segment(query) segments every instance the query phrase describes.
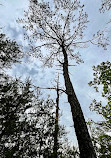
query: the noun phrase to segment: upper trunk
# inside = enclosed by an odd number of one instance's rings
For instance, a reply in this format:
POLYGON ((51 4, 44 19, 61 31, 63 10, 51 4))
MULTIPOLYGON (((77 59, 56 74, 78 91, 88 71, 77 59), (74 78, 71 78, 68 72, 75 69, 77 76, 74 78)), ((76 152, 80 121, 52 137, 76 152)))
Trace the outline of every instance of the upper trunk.
POLYGON ((72 116, 74 124, 75 132, 77 137, 80 153, 80 158, 96 158, 96 156, 89 133, 87 127, 83 114, 80 104, 78 100, 74 91, 74 89, 72 85, 68 71, 68 59, 66 51, 64 47, 65 46, 62 46, 62 50, 64 57, 63 70, 63 74, 65 82, 66 91, 68 99, 68 101, 71 107, 72 116))

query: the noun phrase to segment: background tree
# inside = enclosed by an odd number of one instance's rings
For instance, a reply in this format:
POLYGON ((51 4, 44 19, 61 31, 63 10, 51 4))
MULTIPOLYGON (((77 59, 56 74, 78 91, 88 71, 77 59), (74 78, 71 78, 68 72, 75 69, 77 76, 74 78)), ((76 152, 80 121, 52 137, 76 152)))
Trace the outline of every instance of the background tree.
POLYGON ((63 145, 63 149, 62 147, 63 151, 60 155, 61 155, 61 158, 79 158, 79 154, 78 149, 73 146, 71 147, 67 141, 66 142, 68 143, 64 144, 63 145))
POLYGON ((30 0, 30 4, 29 9, 25 14, 25 19, 19 19, 18 21, 22 23, 24 28, 28 31, 26 37, 30 42, 29 44, 31 53, 42 60, 45 63, 43 64, 52 67, 55 61, 60 63, 63 69, 63 73, 68 101, 70 103, 74 126, 78 142, 80 151, 80 157, 85 158, 96 157, 92 144, 91 139, 88 132, 84 117, 82 112, 81 107, 74 91, 69 75, 68 68, 72 64, 70 64, 72 59, 75 59, 77 63, 83 62, 82 61, 78 52, 77 54, 77 47, 84 47, 84 44, 90 43, 101 46, 106 48, 107 44, 105 37, 104 39, 104 34, 99 31, 91 40, 84 41, 84 35, 83 31, 85 30, 87 22, 87 14, 83 10, 84 5, 81 5, 79 1, 75 0, 71 1, 64 0, 64 1, 53 0, 50 4, 50 1, 46 2, 44 1, 40 2, 35 0, 30 0), (45 52, 44 50, 45 47, 45 52))
POLYGON ((0 102, 1 100, 0 105, 0 143, 1 157, 7 157, 7 152, 8 153, 10 154, 8 156, 11 157, 12 151, 10 151, 6 150, 5 145, 5 144, 7 145, 13 136, 14 132, 15 134, 19 128, 16 122, 19 119, 17 114, 16 116, 16 111, 20 112, 20 105, 18 105, 19 99, 17 102, 16 98, 21 99, 17 94, 19 90, 18 85, 18 80, 12 80, 9 76, 4 73, 3 68, 7 68, 11 66, 12 64, 16 62, 20 62, 20 60, 22 53, 19 47, 15 41, 12 41, 7 38, 6 39, 6 35, 1 33, 0 36, 0 63, 1 61, 0 68, 1 68, 0 75, 0 102), (15 105, 16 103, 16 107, 15 105))
POLYGON ((9 76, 5 75, 1 77, 1 81, 0 85, 1 85, 0 91, 1 95, 0 112, 0 132, 1 130, 0 137, 0 143, 1 153, 1 157, 12 157, 14 156, 19 157, 20 151, 19 145, 21 145, 20 140, 24 127, 27 124, 24 124, 24 121, 20 121, 21 117, 29 105, 26 104, 32 102, 30 101, 31 96, 30 98, 31 93, 28 89, 28 84, 26 81, 26 85, 22 83, 20 83, 20 81, 16 79, 17 80, 11 80, 11 78, 9 76))
MULTIPOLYGON (((9 80, 8 76, 5 76, 3 81, 3 77, 0 79, 2 79, 0 93, 1 93, 0 124, 0 132, 1 130, 0 136, 0 140, 1 158, 4 157, 36 157, 34 158, 43 156, 44 158, 48 158, 53 156, 54 139, 55 133, 55 116, 54 107, 55 103, 51 100, 47 99, 46 101, 39 99, 41 100, 38 99, 30 88, 31 84, 27 81, 26 83, 23 83, 16 79, 11 81, 9 80)), ((59 158, 60 153, 59 150, 61 150, 62 146, 64 142, 62 140, 65 134, 63 127, 59 126, 58 141, 58 149, 57 153, 59 158)), ((63 150, 62 153, 64 152, 63 150)))
POLYGON ((0 88, 1 96, 1 100, 0 117, 0 121, 1 127, 0 125, 1 134, 0 132, 1 140, 0 138, 1 157, 33 157, 39 157, 44 154, 50 154, 52 153, 54 138, 54 130, 55 116, 53 111, 51 111, 53 108, 54 104, 52 101, 48 100, 46 102, 35 97, 34 93, 30 90, 30 83, 27 81, 25 84, 21 83, 17 80, 10 82, 7 83, 7 77, 5 81, 1 82, 1 90, 0 88), (31 107, 30 112, 25 112, 30 109, 31 107))
POLYGON ((22 51, 20 50, 20 46, 14 41, 9 40, 6 36, 6 35, 1 33, 0 36, 0 59, 1 63, 0 79, 0 143, 1 157, 11 157, 15 156, 16 157, 20 157, 19 154, 19 141, 22 130, 22 129, 24 126, 23 122, 20 121, 21 114, 24 113, 24 112, 27 107, 27 102, 30 103, 30 96, 31 92, 27 89, 29 89, 29 85, 27 81, 24 85, 19 79, 13 79, 5 73, 4 72, 4 68, 9 68, 14 63, 19 62, 23 55, 22 51))
MULTIPOLYGON (((0 150, 1 150, 0 154, 1 158, 10 158, 14 157, 18 158, 25 157, 31 157, 36 158, 41 157, 48 158, 53 156, 54 141, 55 133, 55 118, 56 114, 55 114, 54 110, 55 103, 49 98, 45 100, 39 98, 36 91, 32 85, 30 80, 28 78, 24 83, 19 79, 15 79, 11 77, 4 72, 4 68, 9 68, 14 63, 19 62, 22 57, 23 53, 21 52, 19 47, 16 42, 11 41, 6 38, 5 34, 1 34, 0 43, 0 57, 1 61, 0 88, 0 150)), ((66 149, 63 152, 62 147, 64 143, 63 138, 66 134, 63 127, 58 124, 59 129, 58 133, 57 138, 59 142, 58 147, 58 157, 60 157, 61 153, 65 153, 66 149)), ((70 152, 69 155, 67 154, 70 158, 70 152)), ((68 149, 69 151, 69 146, 68 149)))
POLYGON ((20 60, 23 56, 23 51, 22 53, 20 46, 15 42, 17 41, 12 41, 8 38, 7 38, 5 34, 1 33, 0 34, 0 68, 9 68, 12 64, 20 62, 20 60))
POLYGON ((91 127, 92 132, 92 136, 98 155, 99 158, 110 158, 111 152, 111 116, 111 64, 108 60, 107 62, 103 62, 99 65, 93 67, 94 73, 93 72, 94 78, 94 80, 89 83, 89 84, 95 88, 97 93, 100 92, 101 92, 102 97, 104 97, 106 101, 106 105, 103 105, 101 100, 100 102, 99 102, 94 99, 92 104, 91 104, 90 108, 92 111, 96 111, 98 114, 102 116, 102 121, 98 122, 93 122, 95 121, 90 122, 92 126, 91 127), (102 87, 102 91, 98 88, 102 87))

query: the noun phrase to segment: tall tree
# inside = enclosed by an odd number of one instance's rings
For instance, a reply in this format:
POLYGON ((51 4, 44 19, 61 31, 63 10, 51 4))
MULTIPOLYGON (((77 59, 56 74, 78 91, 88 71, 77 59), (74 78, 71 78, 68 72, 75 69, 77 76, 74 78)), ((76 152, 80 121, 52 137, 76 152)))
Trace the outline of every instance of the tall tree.
POLYGON ((50 87, 45 88, 47 87, 38 87, 36 88, 43 89, 56 90, 57 93, 55 107, 55 116, 54 129, 54 133, 53 138, 54 136, 53 149, 53 153, 51 154, 51 158, 72 158, 70 157, 78 158, 79 154, 78 150, 73 146, 71 146, 69 141, 68 140, 66 136, 67 133, 65 132, 64 127, 60 126, 59 122, 60 116, 59 109, 60 111, 59 106, 59 100, 61 92, 61 91, 63 92, 64 90, 59 87, 59 76, 58 74, 58 78, 56 82, 57 82, 57 86, 56 87, 48 88, 50 87))
POLYGON ((92 143, 90 136, 88 131, 80 104, 77 98, 72 84, 70 78, 68 70, 68 65, 70 67, 69 60, 75 59, 77 63, 83 62, 80 58, 79 53, 75 53, 76 49, 77 48, 82 46, 86 43, 90 43, 105 47, 106 49, 107 43, 104 39, 104 34, 100 32, 97 33, 97 36, 93 36, 92 40, 81 41, 84 36, 83 32, 86 27, 87 21, 87 14, 83 10, 84 5, 81 5, 78 0, 54 0, 50 2, 42 1, 30 0, 30 4, 29 9, 25 14, 25 19, 18 19, 19 22, 23 23, 25 29, 30 31, 30 33, 26 34, 26 38, 30 40, 30 49, 33 55, 41 59, 41 57, 44 64, 51 67, 54 63, 55 59, 59 62, 63 69, 63 73, 68 101, 71 107, 72 116, 75 130, 79 146, 80 154, 80 158, 91 158, 96 156, 92 143), (45 50, 44 52, 44 48, 46 48, 45 50), (43 51, 44 53, 40 52, 43 51))
POLYGON ((106 62, 102 62, 100 65, 94 66, 93 65, 94 74, 93 72, 94 77, 93 81, 90 82, 89 85, 94 87, 95 88, 97 93, 101 93, 102 97, 104 97, 106 101, 106 104, 103 104, 102 101, 97 101, 95 98, 93 101, 90 107, 90 108, 92 111, 96 111, 98 115, 102 116, 102 121, 94 122, 95 121, 88 122, 92 125, 90 126, 91 128, 93 141, 95 145, 95 149, 97 150, 98 156, 100 158, 110 158, 111 152, 111 134, 110 136, 111 130, 111 62, 107 61, 106 62), (102 87, 102 92, 101 90, 102 87))
MULTIPOLYGON (((8 39, 5 34, 0 34, 0 56, 1 64, 0 85, 0 150, 1 150, 0 154, 1 158, 10 158, 14 157, 18 158, 25 157, 30 157, 36 158, 41 157, 48 158, 53 156, 53 149, 57 148, 56 153, 57 157, 61 157, 61 153, 65 153, 66 152, 62 147, 64 143, 62 139, 65 134, 63 127, 59 125, 58 120, 58 105, 59 100, 58 96, 57 98, 56 112, 54 112, 54 107, 55 103, 49 98, 45 100, 39 98, 29 80, 24 83, 19 79, 14 79, 8 75, 3 72, 4 68, 10 68, 13 63, 21 62, 19 61, 23 56, 23 54, 16 42, 8 39), (58 141, 62 142, 59 146, 58 141)), ((66 155, 70 157, 69 153, 66 155)), ((69 149, 71 150, 69 146, 69 149)))

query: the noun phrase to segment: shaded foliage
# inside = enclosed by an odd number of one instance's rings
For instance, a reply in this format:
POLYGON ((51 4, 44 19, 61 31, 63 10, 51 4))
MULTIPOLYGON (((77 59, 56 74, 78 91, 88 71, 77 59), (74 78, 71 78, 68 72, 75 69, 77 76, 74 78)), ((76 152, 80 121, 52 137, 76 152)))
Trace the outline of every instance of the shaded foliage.
POLYGON ((0 68, 5 68, 3 67, 7 68, 10 67, 12 63, 16 63, 21 61, 20 60, 23 56, 23 52, 21 51, 20 46, 15 42, 17 41, 12 41, 8 38, 7 38, 5 34, 1 33, 0 34, 0 68))
POLYGON ((0 143, 1 153, 1 157, 37 157, 44 154, 49 153, 51 154, 53 147, 53 140, 54 128, 55 118, 53 112, 51 112, 51 110, 54 104, 52 101, 48 100, 46 102, 42 100, 39 100, 30 89, 30 84, 27 80, 24 84, 17 80, 13 81, 15 80, 10 81, 6 79, 6 75, 5 78, 3 82, 1 82, 1 96, 0 117, 0 124, 1 124, 0 128, 1 134, 0 132, 1 139, 0 143), (26 111, 28 110, 29 112, 26 111))
MULTIPOLYGON (((45 158, 53 157, 54 136, 55 128, 55 116, 54 107, 55 103, 52 100, 48 99, 45 101, 41 99, 37 98, 39 97, 35 95, 36 92, 31 91, 31 85, 29 81, 27 81, 24 83, 17 79, 13 80, 8 76, 4 75, 4 77, 2 74, 1 81, 1 87, 0 92, 1 96, 0 113, 0 140, 1 158, 8 157, 36 157, 34 158, 39 157, 41 156, 45 158)), ((63 127, 59 125, 59 132, 58 139, 59 143, 58 146, 58 157, 60 157, 61 153, 65 154, 66 150, 66 148, 63 152, 63 147, 62 147, 64 143, 63 138, 66 134, 63 127)))
MULTIPOLYGON (((49 98, 45 100, 39 98, 38 94, 38 90, 33 87, 30 80, 28 78, 24 83, 19 79, 14 79, 8 75, 2 70, 5 68, 9 68, 14 63, 19 62, 22 57, 22 53, 19 48, 16 42, 12 42, 9 40, 5 39, 5 35, 1 34, 1 48, 0 53, 1 61, 0 86, 0 152, 0 158, 10 158, 14 157, 18 158, 27 157, 39 158, 37 157, 49 158, 53 158, 54 135, 55 129, 55 103, 49 98)), ((66 151, 69 150, 69 147, 63 151, 63 145, 64 143, 63 138, 66 134, 63 127, 59 125, 59 133, 58 138, 59 142, 58 153, 58 157, 62 157, 61 154, 65 154, 66 151)), ((70 156, 70 152, 67 157, 70 156)))
POLYGON ((94 87, 95 88, 97 92, 101 92, 102 97, 104 97, 105 98, 107 102, 106 105, 102 105, 102 101, 99 102, 94 99, 92 104, 91 104, 90 108, 92 111, 96 111, 98 114, 102 116, 103 120, 104 121, 97 122, 93 122, 95 121, 89 122, 92 124, 91 128, 92 132, 92 136, 95 146, 96 149, 98 153, 98 157, 103 158, 110 158, 111 152, 111 117, 111 64, 108 60, 107 62, 103 62, 99 65, 93 67, 94 73, 94 80, 89 83, 89 85, 94 87), (99 90, 99 87, 103 88, 102 89, 102 91, 99 90))

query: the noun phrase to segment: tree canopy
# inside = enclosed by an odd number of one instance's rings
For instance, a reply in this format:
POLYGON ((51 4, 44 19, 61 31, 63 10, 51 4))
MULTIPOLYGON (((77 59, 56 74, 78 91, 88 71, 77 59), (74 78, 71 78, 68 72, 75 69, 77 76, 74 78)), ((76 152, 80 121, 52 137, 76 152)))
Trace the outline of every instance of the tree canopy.
POLYGON ((6 35, 2 33, 0 33, 0 68, 7 68, 9 67, 14 63, 20 62, 20 60, 23 56, 23 53, 20 47, 17 43, 16 41, 13 41, 6 37, 6 35))
POLYGON ((86 12, 84 12, 84 5, 80 3, 81 2, 77 0, 71 1, 72 0, 68 1, 67 0, 63 1, 53 0, 54 1, 50 2, 43 1, 42 3, 38 1, 32 0, 30 0, 30 4, 29 9, 28 11, 25 11, 25 19, 19 19, 18 22, 22 23, 24 28, 31 33, 26 32, 26 37, 29 41, 30 51, 33 55, 41 59, 45 65, 52 66, 54 65, 55 60, 56 60, 60 63, 62 63, 64 59, 62 53, 62 45, 63 43, 66 50, 67 50, 68 58, 72 60, 73 59, 78 63, 83 62, 78 51, 77 52, 77 48, 84 48, 86 43, 90 43, 95 45, 102 46, 105 50, 108 43, 107 39, 102 31, 98 31, 92 38, 85 41, 84 38, 84 31, 87 27, 88 20, 88 16, 86 12), (43 52, 44 47, 45 48, 45 52, 43 54, 43 52))
POLYGON ((68 0, 62 1, 54 0, 52 5, 50 1, 46 2, 47 1, 38 2, 40 1, 30 0, 29 10, 25 12, 25 19, 17 20, 22 23, 27 32, 26 37, 29 40, 30 52, 43 61, 44 65, 50 66, 54 66, 54 61, 58 61, 63 69, 63 75, 65 83, 66 92, 68 101, 71 107, 72 116, 75 130, 79 146, 80 152, 80 157, 84 158, 88 157, 96 157, 96 156, 91 140, 85 121, 83 113, 79 102, 77 98, 72 84, 70 78, 68 70, 69 63, 69 59, 75 59, 77 63, 83 62, 80 58, 80 54, 76 52, 76 48, 80 47, 84 47, 84 44, 89 43, 104 47, 105 50, 107 45, 107 40, 104 36, 103 32, 99 32, 90 39, 84 42, 84 31, 86 27, 87 21, 88 23, 87 14, 83 11, 84 5, 77 0, 71 1, 66 1, 68 0), (43 51, 45 47, 45 52, 43 51))
POLYGON ((104 62, 103 62, 99 65, 93 67, 94 73, 93 72, 94 78, 95 79, 88 84, 96 89, 97 93, 101 93, 102 97, 104 97, 105 98, 107 102, 106 105, 102 104, 102 101, 99 102, 94 99, 92 104, 91 104, 90 108, 92 111, 96 111, 98 114, 102 116, 102 121, 95 122, 93 121, 90 123, 93 124, 92 129, 92 137, 95 144, 95 145, 98 155, 99 158, 110 158, 111 152, 111 116, 111 63, 108 61, 104 62), (102 91, 100 91, 100 87, 102 86, 102 91))

